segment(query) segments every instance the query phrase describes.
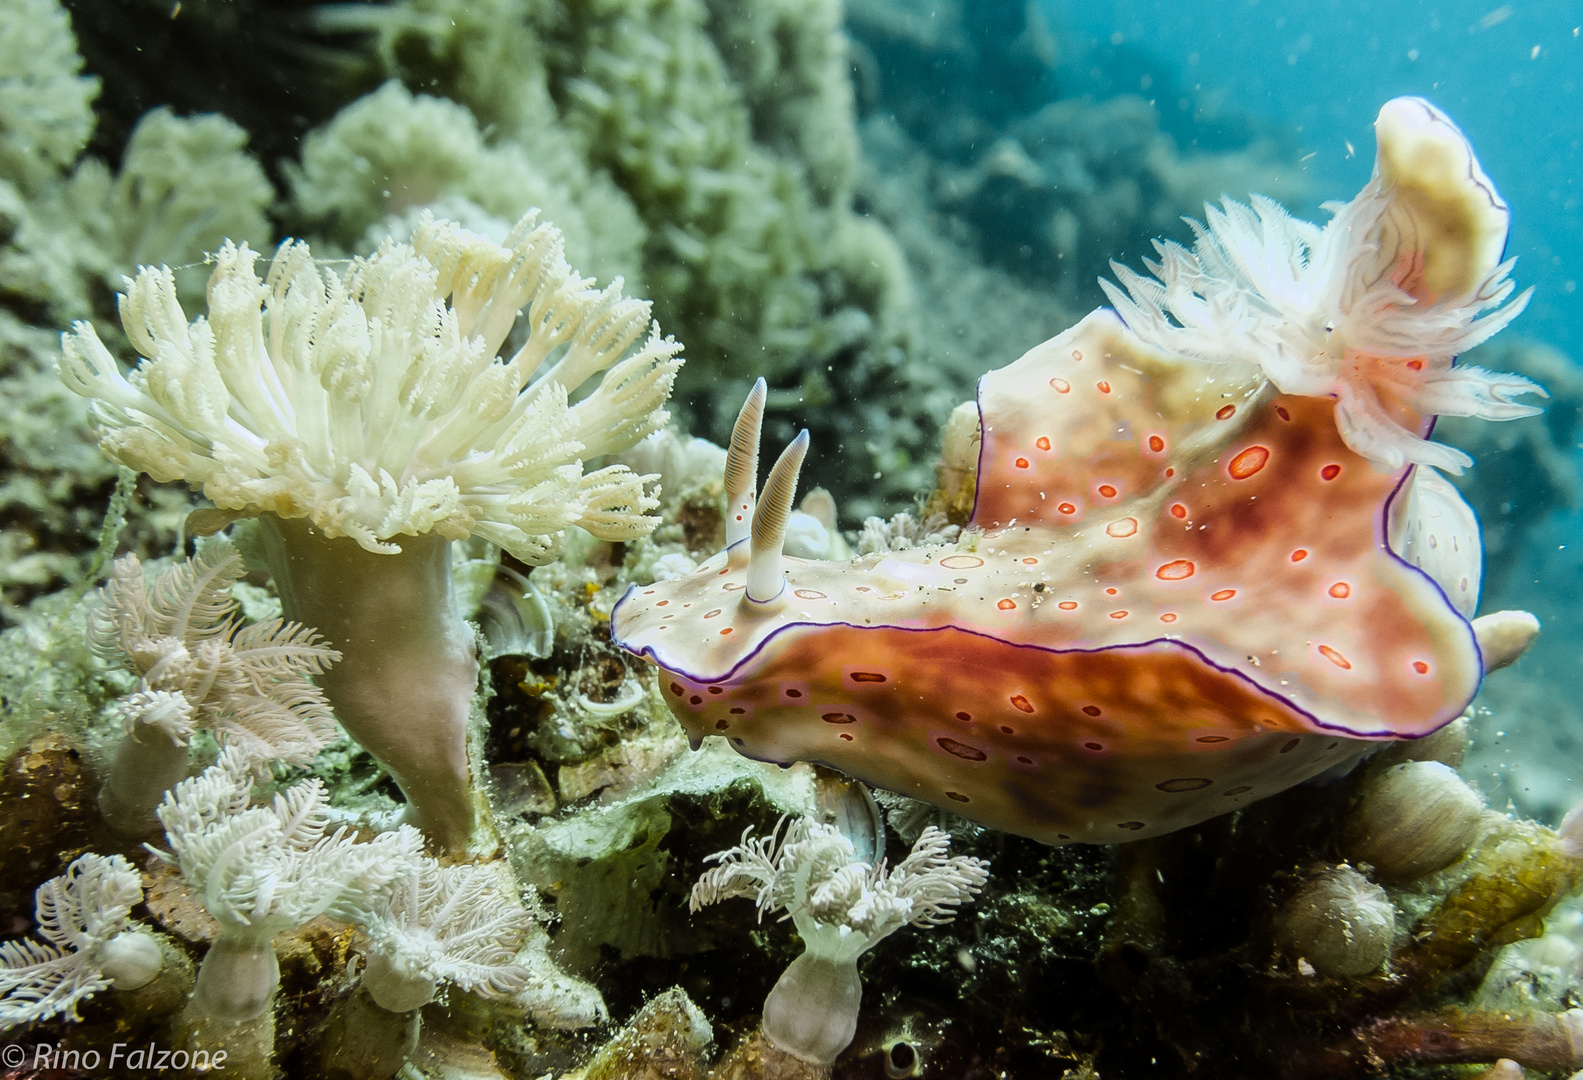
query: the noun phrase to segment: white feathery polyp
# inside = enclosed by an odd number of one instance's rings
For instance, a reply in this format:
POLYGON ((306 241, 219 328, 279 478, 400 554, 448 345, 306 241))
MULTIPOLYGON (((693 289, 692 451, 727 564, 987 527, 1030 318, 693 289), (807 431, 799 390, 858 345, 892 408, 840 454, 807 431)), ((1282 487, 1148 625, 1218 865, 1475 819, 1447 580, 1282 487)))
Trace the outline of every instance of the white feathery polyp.
POLYGON ((255 252, 227 242, 213 257, 208 316, 187 322, 167 268, 144 268, 127 285, 120 312, 129 340, 144 359, 128 379, 87 322, 63 336, 62 377, 74 391, 92 398, 102 448, 112 458, 162 481, 185 480, 226 511, 310 519, 326 537, 351 537, 370 552, 395 553, 394 538, 434 531, 450 540, 478 534, 533 564, 551 558, 564 527, 578 523, 603 539, 626 540, 644 534, 656 524, 648 479, 616 466, 583 476, 584 461, 632 445, 666 423, 665 401, 681 363, 678 344, 654 330, 633 355, 622 358, 650 324, 648 303, 623 298, 619 280, 601 291, 566 265, 560 232, 529 214, 501 245, 445 221, 423 220, 409 245, 390 242, 338 273, 314 259, 305 243, 289 241, 279 248, 263 281, 254 273, 255 252), (498 356, 521 311, 527 334, 514 354, 498 356), (573 405, 568 396, 603 372, 597 387, 573 405))

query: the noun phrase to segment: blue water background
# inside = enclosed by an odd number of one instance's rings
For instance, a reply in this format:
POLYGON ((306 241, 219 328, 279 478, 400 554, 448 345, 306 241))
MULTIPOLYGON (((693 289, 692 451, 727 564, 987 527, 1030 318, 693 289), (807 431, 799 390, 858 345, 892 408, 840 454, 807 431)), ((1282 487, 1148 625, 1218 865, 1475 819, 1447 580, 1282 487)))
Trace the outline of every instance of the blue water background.
MULTIPOLYGON (((1141 47, 1178 71, 1183 88, 1223 93, 1235 108, 1297 128, 1316 199, 1349 198, 1368 179, 1373 157, 1372 121, 1382 102, 1404 93, 1425 96, 1445 109, 1469 135, 1489 175, 1514 209, 1509 254, 1518 256, 1517 280, 1535 286, 1535 297, 1517 327, 1521 333, 1550 342, 1577 358, 1583 355, 1583 3, 1573 0, 1499 4, 1484 0, 1057 0, 1045 0, 1050 21, 1081 43, 1141 47)), ((1061 58, 1080 66, 1078 56, 1061 58)))
MULTIPOLYGON (((1304 210, 1323 221, 1317 202, 1351 197, 1368 178, 1373 158, 1372 120, 1384 100, 1406 94, 1426 96, 1447 111, 1469 136, 1484 166, 1514 211, 1508 254, 1518 256, 1515 280, 1535 287, 1534 300, 1508 333, 1546 341, 1583 363, 1583 3, 1573 0, 1505 3, 1469 0, 1043 0, 1047 15, 1073 54, 1062 56, 1064 93, 1143 93, 1157 87, 1117 85, 1114 59, 1119 53, 1150 54, 1177 82, 1172 89, 1296 130, 1313 204, 1304 210)), ((1546 627, 1534 650, 1517 666, 1516 677, 1540 682, 1552 708, 1490 717, 1474 729, 1499 752, 1476 765, 1477 781, 1499 801, 1508 795, 1523 800, 1523 766, 1549 768, 1572 800, 1583 792, 1583 629, 1583 512, 1559 512, 1532 536, 1502 596, 1486 598, 1486 605, 1522 607, 1537 613, 1546 627)), ((1156 101, 1163 114, 1179 102, 1156 101)))

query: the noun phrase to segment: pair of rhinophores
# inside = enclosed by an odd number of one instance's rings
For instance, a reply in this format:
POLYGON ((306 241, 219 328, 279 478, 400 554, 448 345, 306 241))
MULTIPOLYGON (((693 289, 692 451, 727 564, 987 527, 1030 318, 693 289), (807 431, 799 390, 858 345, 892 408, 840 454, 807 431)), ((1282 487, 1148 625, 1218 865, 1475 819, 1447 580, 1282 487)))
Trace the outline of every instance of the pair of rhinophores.
POLYGON ((757 760, 824 762, 864 781, 940 805, 985 825, 1053 843, 1123 841, 1174 831, 1358 760, 1387 740, 1424 736, 1459 716, 1513 631, 1509 620, 1473 623, 1483 559, 1476 520, 1438 468, 1459 472, 1468 458, 1426 438, 1437 413, 1505 419, 1537 411, 1510 398, 1540 389, 1522 378, 1452 364, 1456 355, 1504 327, 1522 308, 1501 257, 1509 215, 1458 128, 1422 99, 1396 99, 1380 112, 1375 178, 1323 228, 1295 220, 1268 199, 1211 210, 1193 251, 1162 243, 1152 280, 1116 267, 1128 294, 1106 283, 1113 304, 980 381, 976 496, 970 527, 959 542, 832 563, 785 558, 781 546, 808 440, 803 432, 774 463, 759 500, 753 494, 764 383, 755 385, 734 431, 726 470, 727 548, 686 578, 630 589, 611 617, 616 642, 659 665, 662 692, 694 741, 716 734, 757 760))

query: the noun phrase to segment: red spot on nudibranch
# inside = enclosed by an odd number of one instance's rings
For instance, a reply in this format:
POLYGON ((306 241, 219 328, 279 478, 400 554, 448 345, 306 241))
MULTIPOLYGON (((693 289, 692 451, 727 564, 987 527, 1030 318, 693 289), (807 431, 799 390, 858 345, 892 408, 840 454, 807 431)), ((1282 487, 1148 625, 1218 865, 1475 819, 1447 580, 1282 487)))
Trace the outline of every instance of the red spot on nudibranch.
POLYGON ((1062 601, 1058 603, 1058 607, 1062 610, 1069 611, 1076 610, 1078 606, 1077 602, 1073 601, 1062 601))
POLYGON ((683 694, 683 687, 674 681, 669 684, 670 691, 675 695, 679 696, 683 694))
POLYGON ((656 606, 666 606, 669 604, 669 600, 663 600, 656 602, 656 606))
POLYGON ((1070 384, 1064 379, 1057 377, 1049 380, 1051 386, 1060 393, 1064 394, 1070 392, 1070 384))
POLYGON ((1176 471, 1174 467, 1169 467, 1165 470, 1164 475, 1168 478, 1173 477, 1176 471))
POLYGON ((1230 741, 1229 737, 1214 735, 1199 736, 1194 741, 1206 744, 1212 744, 1230 741))
POLYGON ((689 704, 696 706, 702 704, 703 698, 698 695, 692 695, 689 699, 689 704))
POLYGON ((1423 360, 1419 358, 1415 358, 1407 361, 1406 365, 1410 370, 1419 371, 1423 370, 1424 364, 1423 360))
POLYGON ((1229 588, 1216 591, 1209 597, 1213 601, 1225 601, 1234 598, 1238 590, 1229 588))
POLYGON ((857 718, 852 714, 844 712, 833 711, 822 714, 822 718, 825 722, 833 724, 851 724, 857 722, 857 718))
POLYGON ((1015 461, 1015 466, 1020 469, 1026 469, 1030 467, 1030 463, 1028 459, 1024 457, 1018 457, 1015 461))
POLYGON ((1151 451, 1155 453, 1160 453, 1164 451, 1166 446, 1165 440, 1160 435, 1150 435, 1148 439, 1148 446, 1151 451))
POLYGON ((1277 406, 1275 411, 1281 420, 1290 422, 1291 418, 1290 414, 1284 406, 1277 406))
POLYGON ((1129 614, 1129 613, 1126 609, 1115 611, 1110 613, 1110 617, 1114 620, 1118 620, 1126 618, 1129 614))
POLYGON ((731 634, 735 628, 731 627, 724 627, 718 633, 723 636, 731 634))
POLYGON ((1119 494, 1118 490, 1115 486, 1108 484, 1100 484, 1097 489, 1098 494, 1106 499, 1114 498, 1119 494))
POLYGON ((1114 596, 1119 595, 1119 590, 1114 587, 1107 587, 1105 590, 1106 594, 1110 596, 1114 596))
POLYGON ((972 718, 968 712, 964 711, 958 711, 955 715, 958 720, 965 722, 971 722, 972 718))
POLYGON ((1026 565, 1037 565, 1038 561, 1037 558, 1031 557, 1026 557, 1021 560, 1026 565))
POLYGON ((1136 519, 1128 517, 1109 523, 1105 530, 1108 535, 1115 538, 1125 538, 1135 535, 1139 529, 1136 519))
POLYGON ((965 760, 976 761, 986 761, 988 756, 985 752, 977 748, 948 737, 941 737, 936 739, 936 744, 946 752, 965 760))
POLYGON ((1232 458, 1228 466, 1228 473, 1233 479, 1242 480, 1249 478, 1264 468, 1270 457, 1270 449, 1261 445, 1254 445, 1245 449, 1232 458))
POLYGON ((1177 620, 1177 614, 1168 612, 1160 615, 1160 621, 1166 623, 1172 623, 1177 620))
POLYGON ((794 590, 794 595, 799 598, 812 600, 826 598, 826 594, 816 590, 802 588, 794 590))
POLYGON ((1085 742, 1083 745, 1085 749, 1097 752, 1105 750, 1104 744, 1096 742, 1085 742))
POLYGON ((1328 591, 1331 597, 1339 599, 1344 599, 1350 597, 1350 587, 1348 583, 1344 582, 1337 582, 1330 587, 1328 591))
POLYGON ((793 698, 799 698, 803 696, 803 691, 796 688, 789 688, 784 691, 786 697, 793 698))
POLYGON ((852 671, 849 676, 851 680, 855 682, 874 683, 882 683, 887 681, 887 677, 883 673, 863 671, 852 671))
POLYGON ((1075 514, 1077 509, 1074 504, 1067 502, 1063 502, 1058 505, 1058 510, 1061 514, 1068 515, 1075 514))
POLYGON ((1081 362, 1083 358, 1082 351, 1074 349, 1071 353, 1072 361, 1081 362))
POLYGON ((1305 549, 1300 548, 1293 551, 1290 557, 1292 562, 1300 562, 1307 558, 1310 553, 1305 549))
POLYGON ((1187 777, 1167 780, 1155 785, 1158 790, 1169 793, 1175 793, 1200 790, 1211 785, 1213 781, 1207 778, 1197 777, 1187 777))
POLYGON ((967 569, 980 567, 984 565, 984 560, 975 556, 963 555, 955 555, 941 559, 939 566, 950 569, 967 569))
POLYGON ((1015 730, 1009 726, 1003 725, 999 727, 1001 732, 1008 735, 1015 734, 1015 730))
POLYGON ((1228 404, 1220 408, 1216 413, 1216 418, 1220 420, 1226 420, 1233 416, 1236 410, 1236 406, 1232 404, 1228 404))
POLYGON ((1338 464, 1334 464, 1325 465, 1320 471, 1320 475, 1323 480, 1328 481, 1334 480, 1342 472, 1342 467, 1338 464))
POLYGON ((1188 512, 1187 507, 1180 503, 1175 503, 1170 508, 1170 512, 1173 517, 1180 519, 1186 519, 1188 512))
POLYGON ((1035 447, 1042 451, 1049 451, 1052 446, 1050 439, 1045 436, 1041 436, 1035 440, 1035 447))
POLYGON ((1422 675, 1429 673, 1429 665, 1423 661, 1413 661, 1412 666, 1415 672, 1422 675))
POLYGON ((1016 608, 1016 602, 1009 598, 1004 598, 998 602, 997 607, 1001 610, 1012 610, 1016 608))
POLYGON ((1026 697, 1020 694, 1011 696, 1009 700, 1012 705, 1019 710, 1026 713, 1033 713, 1034 707, 1026 697))
POLYGON ((1293 738, 1283 745, 1278 753, 1284 754, 1288 753, 1295 749, 1301 744, 1301 740, 1297 738, 1293 738))
POLYGON ((1082 706, 1082 711, 1086 714, 1092 717, 1097 717, 1101 715, 1102 710, 1097 705, 1088 705, 1083 707, 1082 706))
POLYGON ((1191 560, 1179 559, 1164 564, 1156 569, 1156 577, 1162 580, 1170 581, 1183 580, 1192 576, 1196 571, 1196 566, 1191 560))
POLYGON ((1102 381, 1097 382, 1097 387, 1102 394, 1109 394, 1111 391, 1111 387, 1108 381, 1102 381))
POLYGON ((947 797, 955 801, 966 803, 970 801, 969 797, 960 793, 953 791, 945 791, 947 797))
POLYGON ((854 741, 854 736, 846 732, 838 733, 840 738, 845 741, 854 741))
POLYGON ((1330 646, 1321 644, 1317 648, 1320 654, 1338 667, 1347 670, 1351 670, 1352 664, 1341 653, 1330 646))
POLYGON ((713 609, 702 616, 706 619, 712 618, 721 614, 721 609, 713 609))

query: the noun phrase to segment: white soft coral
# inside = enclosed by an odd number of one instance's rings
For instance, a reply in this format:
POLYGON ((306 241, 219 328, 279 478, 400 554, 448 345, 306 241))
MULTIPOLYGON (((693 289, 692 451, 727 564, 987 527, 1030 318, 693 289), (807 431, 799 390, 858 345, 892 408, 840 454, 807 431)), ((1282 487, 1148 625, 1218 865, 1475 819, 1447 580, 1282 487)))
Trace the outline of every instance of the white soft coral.
POLYGON ((89 622, 89 644, 99 656, 123 663, 140 677, 138 688, 119 703, 130 732, 138 723, 154 724, 174 742, 185 745, 196 728, 212 729, 222 744, 239 746, 253 760, 281 759, 294 764, 309 763, 334 735, 334 716, 321 690, 310 681, 340 657, 310 629, 276 618, 244 627, 230 589, 243 573, 240 555, 226 543, 210 542, 193 559, 183 560, 146 582, 141 562, 131 553, 118 559, 89 622))
POLYGON ((450 983, 485 997, 507 997, 523 992, 533 980, 533 972, 514 959, 537 924, 520 899, 508 868, 501 862, 442 866, 437 860, 419 855, 361 919, 372 945, 363 983, 378 1004, 392 1011, 407 1011, 432 1001, 441 983, 450 983))
POLYGON ((566 264, 560 232, 528 215, 501 246, 449 222, 423 220, 409 245, 389 242, 339 275, 315 260, 304 242, 283 243, 262 282, 253 271, 256 252, 227 243, 213 257, 208 317, 187 323, 169 268, 144 268, 128 284, 120 309, 127 337, 144 359, 128 379, 87 322, 63 336, 60 371, 69 388, 92 399, 102 448, 112 458, 164 481, 185 479, 227 511, 308 519, 328 537, 349 537, 371 552, 396 553, 399 535, 483 536, 531 564, 548 560, 566 527, 577 523, 605 540, 632 540, 658 524, 644 479, 617 465, 584 474, 584 462, 629 446, 666 423, 664 403, 680 364, 678 344, 654 330, 633 356, 622 357, 650 324, 648 303, 622 297, 620 280, 600 291, 566 264), (508 357, 497 356, 521 313, 525 312, 526 341, 508 357), (567 396, 603 372, 594 392, 573 405, 567 396))
POLYGON ((64 874, 48 880, 37 890, 35 911, 41 943, 26 939, 0 944, 0 1030, 62 1014, 77 1020, 76 1003, 110 985, 129 990, 150 980, 160 966, 160 947, 146 931, 127 927, 130 909, 143 900, 140 876, 123 857, 88 854, 75 859, 64 874))
POLYGON ((214 766, 174 787, 157 810, 174 854, 159 856, 177 867, 220 926, 220 935, 202 962, 190 1008, 197 1013, 228 1021, 247 1020, 265 1013, 278 986, 279 970, 270 939, 319 915, 352 919, 375 903, 378 893, 410 866, 422 844, 410 826, 360 842, 345 826, 329 833, 328 800, 322 781, 314 779, 297 784, 265 805, 251 806, 252 772, 246 759, 236 750, 225 750, 214 766))
POLYGON ((1502 421, 1539 411, 1511 398, 1544 390, 1524 377, 1453 364, 1455 357, 1502 330, 1524 309, 1532 290, 1510 300, 1515 285, 1507 278, 1514 260, 1500 261, 1510 215, 1461 132, 1443 113, 1422 99, 1402 97, 1385 105, 1376 124, 1379 148, 1374 177, 1351 203, 1327 206, 1335 215, 1323 228, 1294 218, 1270 199, 1255 196, 1251 207, 1227 199, 1221 209, 1206 206, 1206 223, 1191 222, 1197 239, 1192 252, 1174 243, 1156 242, 1159 262, 1145 261, 1153 280, 1113 262, 1120 287, 1100 282, 1116 309, 1135 332, 1156 346, 1203 359, 1257 364, 1282 393, 1336 398, 1336 421, 1349 448, 1390 468, 1423 463, 1458 473, 1472 461, 1464 452, 1422 438, 1425 417, 1454 414, 1502 421))
POLYGON ((763 1031, 778 1047, 806 1061, 828 1064, 849 1044, 855 1033, 861 996, 856 960, 881 940, 907 925, 938 926, 954 919, 955 908, 973 897, 988 878, 988 863, 972 857, 946 855, 951 838, 933 825, 925 829, 906 858, 892 870, 858 861, 852 842, 835 828, 800 817, 768 837, 754 839, 745 831, 740 845, 710 857, 720 864, 700 877, 691 894, 691 909, 732 897, 749 897, 762 913, 783 907, 803 939, 806 951, 791 963, 764 1003, 763 1031))
POLYGON ((195 729, 211 730, 222 744, 239 749, 257 766, 272 758, 305 765, 334 737, 335 720, 322 690, 310 680, 341 657, 312 630, 277 618, 244 627, 230 590, 243 571, 240 557, 229 544, 210 540, 193 559, 180 561, 148 581, 135 554, 118 559, 89 621, 89 644, 100 657, 120 663, 139 676, 138 686, 116 704, 127 730, 99 793, 99 806, 108 824, 126 834, 140 834, 154 827, 154 810, 170 786, 188 773, 188 743, 195 729))

